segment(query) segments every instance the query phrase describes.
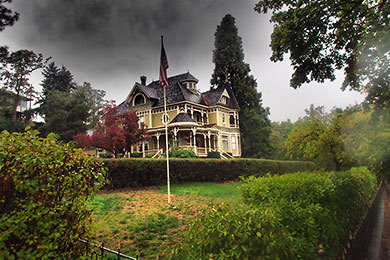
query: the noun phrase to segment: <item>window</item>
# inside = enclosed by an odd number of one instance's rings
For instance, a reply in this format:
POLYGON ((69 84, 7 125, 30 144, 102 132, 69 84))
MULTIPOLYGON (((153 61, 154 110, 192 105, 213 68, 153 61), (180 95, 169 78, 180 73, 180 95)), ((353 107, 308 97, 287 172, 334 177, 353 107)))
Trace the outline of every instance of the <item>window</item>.
POLYGON ((145 98, 142 94, 137 94, 134 98, 134 104, 133 104, 134 106, 141 105, 145 103, 146 103, 145 98))
POLYGON ((230 115, 230 120, 229 118, 230 124, 230 126, 233 127, 235 126, 235 122, 234 115, 230 115))
POLYGON ((145 128, 145 117, 144 116, 140 116, 139 119, 138 124, 139 128, 145 128))
POLYGON ((221 97, 221 102, 219 102, 225 105, 227 105, 228 101, 228 97, 224 96, 221 97))
POLYGON ((236 142, 236 137, 235 136, 231 136, 231 142, 232 150, 236 150, 237 149, 236 142))
POLYGON ((222 149, 224 150, 228 150, 229 146, 228 145, 228 136, 222 136, 222 149))

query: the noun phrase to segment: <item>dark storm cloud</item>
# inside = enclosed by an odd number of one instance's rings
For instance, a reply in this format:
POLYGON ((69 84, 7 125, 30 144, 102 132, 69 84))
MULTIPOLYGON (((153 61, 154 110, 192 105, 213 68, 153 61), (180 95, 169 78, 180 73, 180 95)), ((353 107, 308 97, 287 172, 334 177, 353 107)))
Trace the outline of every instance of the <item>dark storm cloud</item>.
POLYGON ((37 36, 41 43, 49 41, 75 47, 82 50, 84 49, 121 48, 125 45, 131 45, 131 48, 149 48, 159 42, 159 35, 163 34, 170 42, 175 49, 182 50, 189 48, 200 34, 206 29, 210 21, 222 18, 218 13, 218 7, 225 5, 236 6, 238 1, 208 0, 159 0, 119 1, 95 0, 83 1, 69 0, 65 1, 53 0, 29 1, 31 13, 37 32, 37 36))

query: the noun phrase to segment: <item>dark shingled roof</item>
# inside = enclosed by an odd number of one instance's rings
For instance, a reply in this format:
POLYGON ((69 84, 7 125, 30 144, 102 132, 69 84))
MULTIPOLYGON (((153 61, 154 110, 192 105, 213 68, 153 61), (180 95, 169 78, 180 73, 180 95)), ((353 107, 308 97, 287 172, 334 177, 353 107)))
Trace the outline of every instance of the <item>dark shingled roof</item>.
POLYGON ((190 122, 197 123, 186 113, 179 113, 170 123, 170 124, 174 123, 185 122, 190 122))
POLYGON ((117 106, 118 112, 120 114, 121 114, 129 110, 129 106, 128 105, 124 100, 122 103, 117 106))
MULTIPOLYGON (((226 88, 230 96, 229 103, 225 106, 235 109, 239 109, 237 102, 232 91, 230 87, 228 86, 219 87, 213 90, 208 91, 202 94, 197 90, 189 90, 181 83, 188 81, 198 81, 193 75, 188 72, 174 76, 168 78, 168 87, 166 90, 167 104, 177 103, 178 102, 187 101, 203 105, 216 105, 219 100, 221 95, 226 88)), ((155 102, 153 106, 160 106, 164 105, 163 88, 158 81, 154 81, 149 84, 145 86, 139 83, 135 83, 138 87, 155 102)), ((128 110, 128 105, 123 102, 118 107, 120 114, 128 110)))

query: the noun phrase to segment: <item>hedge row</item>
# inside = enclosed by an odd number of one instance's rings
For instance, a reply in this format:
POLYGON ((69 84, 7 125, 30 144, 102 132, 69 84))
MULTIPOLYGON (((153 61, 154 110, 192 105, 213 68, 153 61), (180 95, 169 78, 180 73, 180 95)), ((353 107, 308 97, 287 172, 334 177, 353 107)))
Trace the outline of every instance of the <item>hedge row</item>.
MULTIPOLYGON (((193 181, 207 181, 214 182, 234 180, 238 180, 240 176, 262 176, 268 173, 275 174, 281 174, 299 171, 315 170, 315 165, 310 162, 284 161, 279 161, 255 159, 236 159, 232 160, 212 159, 176 159, 170 159, 170 179, 172 183, 188 182, 193 181)), ((111 188, 119 188, 139 186, 160 185, 166 183, 166 159, 136 159, 103 159, 104 164, 107 168, 107 176, 110 182, 111 188)))
POLYGON ((335 258, 340 249, 344 248, 355 233, 365 214, 377 188, 375 176, 363 168, 356 168, 346 172, 320 173, 300 173, 259 178, 250 177, 240 188, 244 203, 234 206, 225 204, 207 211, 200 216, 194 219, 194 223, 183 237, 183 242, 173 250, 173 259, 250 259, 254 256, 258 259, 318 259, 317 253, 321 244, 331 260, 335 258))

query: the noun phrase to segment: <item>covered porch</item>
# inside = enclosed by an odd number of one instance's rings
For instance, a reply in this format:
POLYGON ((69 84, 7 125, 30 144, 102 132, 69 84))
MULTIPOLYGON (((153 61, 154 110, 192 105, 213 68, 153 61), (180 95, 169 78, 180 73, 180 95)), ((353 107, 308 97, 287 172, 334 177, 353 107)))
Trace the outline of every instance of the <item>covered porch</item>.
MULTIPOLYGON (((188 150, 194 151, 197 156, 202 157, 207 157, 209 151, 219 151, 218 143, 219 144, 218 140, 219 136, 217 129, 207 129, 195 127, 168 127, 168 135, 169 149, 188 150)), ((152 138, 149 141, 146 146, 144 145, 142 152, 146 155, 155 155, 158 151, 166 152, 166 144, 165 129, 160 129, 155 131, 148 131, 152 138)))

